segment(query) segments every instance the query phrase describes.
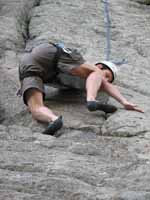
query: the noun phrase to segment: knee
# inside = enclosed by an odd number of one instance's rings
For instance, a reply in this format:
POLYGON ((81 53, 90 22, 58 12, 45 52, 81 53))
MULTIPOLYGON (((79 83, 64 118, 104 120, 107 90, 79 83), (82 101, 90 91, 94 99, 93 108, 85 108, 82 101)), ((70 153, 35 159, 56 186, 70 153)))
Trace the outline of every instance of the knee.
POLYGON ((38 120, 41 115, 42 107, 43 106, 38 106, 40 107, 29 108, 30 112, 31 112, 32 116, 35 120, 38 120))
POLYGON ((102 73, 102 71, 101 70, 96 68, 94 71, 96 73, 101 75, 102 73))
POLYGON ((95 70, 95 72, 94 72, 96 76, 97 77, 101 79, 102 79, 103 75, 101 71, 99 70, 95 70))

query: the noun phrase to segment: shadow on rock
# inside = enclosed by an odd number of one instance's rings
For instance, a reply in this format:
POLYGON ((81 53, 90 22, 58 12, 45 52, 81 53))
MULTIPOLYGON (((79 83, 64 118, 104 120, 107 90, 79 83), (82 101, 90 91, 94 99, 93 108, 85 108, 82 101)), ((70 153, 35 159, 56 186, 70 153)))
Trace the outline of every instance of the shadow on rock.
POLYGON ((5 117, 5 113, 4 109, 0 106, 0 123, 2 123, 4 121, 5 117))
POLYGON ((69 102, 72 103, 81 103, 85 102, 85 94, 84 92, 77 89, 68 88, 64 89, 53 89, 53 90, 52 92, 52 88, 47 88, 46 93, 46 100, 55 100, 56 102, 69 103, 69 102))

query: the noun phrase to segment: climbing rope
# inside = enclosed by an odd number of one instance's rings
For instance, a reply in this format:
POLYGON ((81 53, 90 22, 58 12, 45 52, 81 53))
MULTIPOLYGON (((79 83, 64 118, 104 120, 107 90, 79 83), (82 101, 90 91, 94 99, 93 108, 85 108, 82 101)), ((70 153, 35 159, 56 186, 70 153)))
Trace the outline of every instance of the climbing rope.
MULTIPOLYGON (((105 59, 106 61, 110 61, 111 49, 111 22, 109 12, 109 5, 108 0, 102 0, 102 1, 104 4, 104 21, 106 32, 105 30, 106 34, 106 49, 105 53, 106 55, 105 59)), ((119 61, 111 61, 117 65, 119 65, 127 63, 128 62, 124 59, 123 59, 119 61)))
POLYGON ((103 0, 104 6, 104 20, 106 32, 106 50, 105 54, 106 54, 105 60, 109 61, 110 60, 111 48, 111 41, 110 43, 111 39, 111 32, 110 34, 111 29, 110 31, 111 23, 109 13, 108 2, 107 0, 103 0))

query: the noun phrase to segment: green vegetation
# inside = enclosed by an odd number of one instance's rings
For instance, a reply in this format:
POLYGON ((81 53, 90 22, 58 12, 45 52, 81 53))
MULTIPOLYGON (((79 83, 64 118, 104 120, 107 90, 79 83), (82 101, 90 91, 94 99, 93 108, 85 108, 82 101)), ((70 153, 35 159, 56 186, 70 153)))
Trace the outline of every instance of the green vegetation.
POLYGON ((145 0, 145 4, 148 5, 150 5, 150 0, 145 0))
POLYGON ((143 4, 150 5, 150 0, 141 0, 143 1, 140 0, 139 3, 143 4))

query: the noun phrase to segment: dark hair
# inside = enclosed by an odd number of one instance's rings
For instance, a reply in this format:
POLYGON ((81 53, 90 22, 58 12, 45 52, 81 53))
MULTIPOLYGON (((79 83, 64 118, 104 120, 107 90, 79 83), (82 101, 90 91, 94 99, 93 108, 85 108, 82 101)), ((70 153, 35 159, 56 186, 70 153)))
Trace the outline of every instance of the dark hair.
POLYGON ((109 69, 110 71, 110 68, 106 67, 108 66, 102 63, 97 63, 94 65, 98 65, 101 64, 102 66, 102 70, 109 69))
POLYGON ((102 66, 102 70, 109 69, 110 70, 106 65, 102 64, 101 64, 102 66))

